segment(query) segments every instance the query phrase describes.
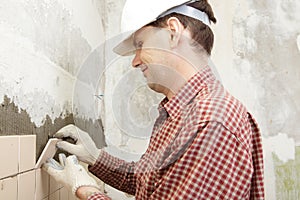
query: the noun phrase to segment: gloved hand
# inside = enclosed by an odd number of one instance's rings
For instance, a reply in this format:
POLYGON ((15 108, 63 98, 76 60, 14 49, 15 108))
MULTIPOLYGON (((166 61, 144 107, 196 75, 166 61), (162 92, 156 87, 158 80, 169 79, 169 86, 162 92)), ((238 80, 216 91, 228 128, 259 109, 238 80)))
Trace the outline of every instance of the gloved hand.
POLYGON ((76 144, 72 144, 68 142, 65 141, 61 141, 57 143, 57 147, 66 151, 70 153, 71 154, 76 155, 79 160, 86 163, 90 165, 94 165, 98 157, 99 157, 100 151, 96 146, 92 139, 91 138, 88 133, 83 131, 74 125, 67 125, 58 131, 53 137, 62 138, 70 137, 76 141, 76 144))
POLYGON ((59 154, 59 157, 60 163, 51 158, 44 164, 43 164, 42 168, 58 182, 62 184, 67 188, 71 190, 74 195, 76 195, 76 192, 79 187, 84 186, 88 186, 97 188, 100 193, 100 189, 95 180, 90 176, 88 174, 84 167, 79 164, 77 159, 75 155, 71 155, 66 158, 65 154, 59 154))

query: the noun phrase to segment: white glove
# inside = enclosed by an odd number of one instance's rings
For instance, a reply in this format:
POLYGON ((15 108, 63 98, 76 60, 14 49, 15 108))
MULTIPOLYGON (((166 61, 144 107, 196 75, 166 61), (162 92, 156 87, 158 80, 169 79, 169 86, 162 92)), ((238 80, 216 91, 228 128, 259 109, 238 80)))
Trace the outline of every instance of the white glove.
POLYGON ((53 137, 62 138, 70 137, 76 141, 76 144, 72 144, 68 142, 64 141, 58 142, 56 146, 61 149, 65 150, 71 154, 76 155, 79 160, 86 163, 90 165, 94 165, 98 157, 99 157, 100 151, 96 146, 92 139, 91 138, 88 133, 83 131, 74 125, 67 125, 58 131, 53 137))
POLYGON ((59 154, 59 157, 60 163, 51 158, 44 164, 43 164, 42 168, 58 182, 62 184, 67 188, 72 191, 73 194, 76 195, 76 192, 79 187, 84 186, 89 186, 97 188, 100 192, 100 189, 95 180, 91 177, 88 174, 84 167, 79 164, 77 159, 75 155, 71 155, 66 158, 65 154, 59 154))

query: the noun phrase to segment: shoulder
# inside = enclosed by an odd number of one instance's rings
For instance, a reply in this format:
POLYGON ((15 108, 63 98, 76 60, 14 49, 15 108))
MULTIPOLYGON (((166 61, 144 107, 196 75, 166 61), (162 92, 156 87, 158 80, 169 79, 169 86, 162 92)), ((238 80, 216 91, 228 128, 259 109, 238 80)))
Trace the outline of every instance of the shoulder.
POLYGON ((232 132, 239 132, 239 127, 247 121, 248 116, 248 112, 244 105, 220 85, 215 85, 208 87, 201 91, 199 93, 196 97, 191 103, 192 107, 192 113, 199 123, 206 122, 216 122, 220 123, 232 132))

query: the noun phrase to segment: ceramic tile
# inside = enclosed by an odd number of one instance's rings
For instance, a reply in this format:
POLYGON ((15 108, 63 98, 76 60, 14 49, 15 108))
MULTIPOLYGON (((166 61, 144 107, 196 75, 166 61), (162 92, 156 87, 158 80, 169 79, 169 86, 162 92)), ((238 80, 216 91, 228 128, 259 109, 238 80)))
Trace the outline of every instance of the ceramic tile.
POLYGON ((67 188, 64 187, 59 190, 60 194, 60 200, 68 200, 69 199, 68 195, 69 197, 69 192, 67 188))
POLYGON ((57 191, 49 196, 49 200, 60 200, 60 192, 58 189, 57 191))
POLYGON ((56 138, 52 138, 50 139, 49 139, 39 158, 35 166, 36 169, 40 168, 44 162, 45 163, 49 158, 52 158, 55 154, 57 150, 56 143, 61 140, 56 138))
POLYGON ((17 200, 17 178, 16 176, 14 177, 0 180, 0 199, 3 200, 17 200))
POLYGON ((1 163, 0 172, 0 179, 10 176, 15 175, 18 173, 18 163, 19 143, 19 137, 17 136, 0 136, 0 159, 1 163))
POLYGON ((69 189, 68 193, 69 191, 68 196, 68 200, 78 200, 78 198, 76 198, 76 197, 69 189))
POLYGON ((36 160, 36 135, 26 135, 24 136, 20 136, 19 139, 19 162, 19 172, 23 172, 26 171, 31 170, 34 168, 36 160))
POLYGON ((35 196, 35 171, 33 170, 25 173, 19 174, 18 175, 18 200, 33 200, 35 196))
POLYGON ((56 182, 54 178, 50 176, 49 175, 50 180, 49 185, 50 183, 49 190, 49 194, 51 194, 55 192, 61 188, 63 187, 60 183, 56 182))
POLYGON ((36 171, 35 169, 36 175, 35 193, 35 200, 41 200, 46 197, 49 196, 49 176, 46 172, 41 169, 37 169, 36 171))

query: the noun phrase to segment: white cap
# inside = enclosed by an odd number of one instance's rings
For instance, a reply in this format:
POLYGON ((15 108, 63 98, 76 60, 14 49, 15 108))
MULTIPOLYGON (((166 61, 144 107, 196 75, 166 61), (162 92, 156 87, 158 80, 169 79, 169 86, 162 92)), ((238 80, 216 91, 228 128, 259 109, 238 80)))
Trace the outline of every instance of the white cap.
POLYGON ((196 0, 142 0, 127 0, 123 10, 122 16, 121 27, 122 32, 126 32, 126 38, 116 46, 113 50, 116 53, 120 55, 130 55, 134 53, 135 49, 133 45, 134 33, 135 32, 144 26, 152 22, 169 14, 173 13, 177 13, 181 14, 197 19, 201 21, 206 25, 210 25, 210 20, 206 13, 187 5, 187 4, 195 2, 196 0))

